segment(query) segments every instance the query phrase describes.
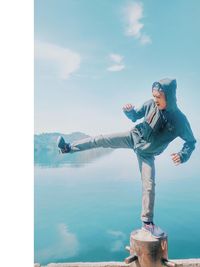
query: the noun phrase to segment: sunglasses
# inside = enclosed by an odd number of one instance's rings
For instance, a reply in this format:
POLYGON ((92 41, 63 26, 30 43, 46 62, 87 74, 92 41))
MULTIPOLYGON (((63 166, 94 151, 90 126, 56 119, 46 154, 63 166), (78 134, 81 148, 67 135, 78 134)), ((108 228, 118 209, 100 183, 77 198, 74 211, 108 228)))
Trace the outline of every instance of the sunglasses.
POLYGON ((152 90, 163 91, 162 85, 158 82, 154 82, 152 85, 152 90))

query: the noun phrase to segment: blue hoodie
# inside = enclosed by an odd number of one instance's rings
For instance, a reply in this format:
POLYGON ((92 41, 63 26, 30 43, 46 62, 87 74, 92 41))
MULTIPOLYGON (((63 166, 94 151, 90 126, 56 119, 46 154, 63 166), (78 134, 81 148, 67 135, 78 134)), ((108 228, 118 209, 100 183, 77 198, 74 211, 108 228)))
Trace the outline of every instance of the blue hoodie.
POLYGON ((143 122, 138 124, 133 128, 131 132, 134 143, 134 150, 138 153, 144 156, 154 156, 158 155, 164 151, 170 142, 171 142, 178 137, 182 138, 185 142, 182 149, 179 153, 182 163, 187 161, 191 157, 192 152, 195 148, 196 141, 193 134, 189 123, 186 117, 180 110, 177 106, 176 93, 177 84, 175 79, 170 79, 166 78, 159 81, 158 83, 164 93, 166 98, 167 106, 165 110, 159 110, 153 99, 146 102, 138 109, 133 109, 130 111, 124 111, 124 112, 128 118, 135 122, 139 119, 144 118, 143 122))

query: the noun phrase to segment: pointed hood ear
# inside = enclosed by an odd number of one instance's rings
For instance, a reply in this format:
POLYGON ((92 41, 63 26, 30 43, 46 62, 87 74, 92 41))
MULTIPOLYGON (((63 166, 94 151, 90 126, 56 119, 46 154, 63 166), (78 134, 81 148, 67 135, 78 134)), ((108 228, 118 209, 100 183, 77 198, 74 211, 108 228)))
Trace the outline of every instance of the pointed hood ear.
MULTIPOLYGON (((159 80, 158 84, 160 84, 160 88, 159 90, 163 91, 165 95, 167 104, 167 108, 166 108, 169 112, 169 110, 173 110, 177 108, 177 106, 176 101, 177 103, 176 94, 177 84, 176 79, 172 79, 167 78, 159 80)), ((155 82, 153 85, 156 84, 155 82)))

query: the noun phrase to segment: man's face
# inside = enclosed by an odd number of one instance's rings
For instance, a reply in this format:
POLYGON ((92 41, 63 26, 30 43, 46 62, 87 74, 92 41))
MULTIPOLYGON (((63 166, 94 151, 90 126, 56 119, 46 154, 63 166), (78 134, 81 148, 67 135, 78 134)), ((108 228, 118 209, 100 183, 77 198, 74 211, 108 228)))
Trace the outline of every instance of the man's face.
POLYGON ((152 91, 152 92, 154 99, 155 102, 159 110, 163 110, 166 109, 167 105, 167 104, 164 92, 155 90, 152 91))

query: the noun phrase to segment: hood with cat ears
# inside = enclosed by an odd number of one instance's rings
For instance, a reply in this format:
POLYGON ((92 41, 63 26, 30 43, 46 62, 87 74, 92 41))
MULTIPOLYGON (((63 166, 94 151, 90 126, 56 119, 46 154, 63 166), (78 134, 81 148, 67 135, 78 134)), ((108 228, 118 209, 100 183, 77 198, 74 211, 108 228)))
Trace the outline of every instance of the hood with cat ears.
POLYGON ((167 105, 166 110, 168 111, 172 111, 176 109, 177 109, 177 103, 176 94, 177 84, 176 79, 173 79, 165 78, 153 83, 152 88, 152 90, 156 90, 164 92, 166 99, 167 105))

